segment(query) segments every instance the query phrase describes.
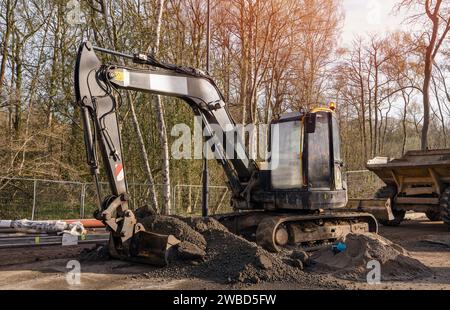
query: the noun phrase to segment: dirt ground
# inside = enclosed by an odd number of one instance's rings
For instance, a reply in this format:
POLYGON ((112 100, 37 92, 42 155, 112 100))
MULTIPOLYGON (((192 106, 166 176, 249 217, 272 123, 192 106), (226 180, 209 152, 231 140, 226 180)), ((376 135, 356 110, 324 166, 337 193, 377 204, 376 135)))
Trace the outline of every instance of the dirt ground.
MULTIPOLYGON (((62 248, 58 246, 20 249, 0 249, 0 289, 149 289, 255 289, 323 289, 323 287, 312 286, 307 283, 263 282, 238 286, 230 284, 225 284, 197 277, 190 277, 182 279, 167 278, 154 276, 160 274, 153 266, 139 265, 114 260, 81 262, 81 283, 77 285, 69 285, 66 279, 68 270, 66 266, 69 261, 78 257, 83 249, 93 247, 93 245, 82 245, 84 246, 62 248)), ((380 234, 403 247, 415 258, 431 269, 432 276, 417 280, 405 282, 383 282, 378 285, 369 285, 365 283, 338 279, 328 275, 321 275, 326 282, 332 285, 324 288, 363 289, 423 289, 450 290, 450 231, 441 223, 432 223, 419 216, 412 216, 413 219, 406 221, 399 227, 380 227, 380 234)), ((316 273, 307 268, 305 273, 316 273)))

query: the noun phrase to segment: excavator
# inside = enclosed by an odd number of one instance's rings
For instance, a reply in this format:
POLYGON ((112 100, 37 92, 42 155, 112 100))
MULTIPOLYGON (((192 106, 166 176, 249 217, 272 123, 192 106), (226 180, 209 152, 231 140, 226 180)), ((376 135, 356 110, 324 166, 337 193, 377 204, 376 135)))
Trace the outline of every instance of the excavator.
POLYGON ((350 212, 345 208, 348 202, 346 184, 343 178, 343 162, 340 151, 339 124, 333 107, 297 111, 278 117, 270 123, 269 148, 270 156, 267 161, 259 163, 249 157, 236 124, 228 110, 224 97, 211 76, 201 70, 161 62, 151 54, 145 53, 127 54, 95 46, 85 41, 79 48, 76 62, 74 82, 77 106, 80 110, 83 125, 87 159, 97 190, 99 209, 94 216, 105 224, 110 233, 109 252, 115 258, 146 263, 164 265, 168 262, 168 254, 179 241, 173 235, 160 235, 147 230, 139 221, 140 210, 131 210, 124 167, 121 137, 117 111, 120 103, 120 90, 129 90, 179 98, 186 102, 196 116, 201 117, 207 137, 207 143, 226 176, 228 186, 232 193, 231 203, 233 213, 214 216, 232 232, 252 240, 269 251, 277 252, 294 247, 314 248, 329 244, 348 233, 377 232, 378 226, 376 219, 370 213, 350 212), (99 184, 98 148, 109 184, 110 194, 103 198, 99 184), (101 53, 120 59, 119 63, 104 63, 97 57, 101 53), (131 63, 132 67, 123 65, 126 59, 131 63))

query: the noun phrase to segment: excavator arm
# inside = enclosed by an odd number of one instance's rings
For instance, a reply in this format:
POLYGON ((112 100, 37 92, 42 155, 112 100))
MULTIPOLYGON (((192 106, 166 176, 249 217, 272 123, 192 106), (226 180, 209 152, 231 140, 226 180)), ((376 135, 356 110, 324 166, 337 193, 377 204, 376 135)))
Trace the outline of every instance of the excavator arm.
POLYGON ((138 91, 180 98, 190 106, 195 114, 201 116, 209 144, 217 160, 222 166, 227 176, 229 185, 233 193, 233 202, 246 202, 245 192, 258 168, 256 163, 248 157, 233 120, 225 105, 223 97, 212 79, 207 75, 199 70, 161 63, 150 55, 142 54, 129 55, 95 47, 89 42, 85 42, 79 48, 75 71, 75 91, 77 104, 81 112, 88 163, 96 185, 100 209, 96 214, 97 218, 103 221, 111 232, 110 253, 115 257, 159 264, 166 264, 170 248, 178 242, 173 236, 163 236, 147 232, 142 225, 138 224, 134 213, 128 208, 129 199, 123 161, 120 130, 118 122, 118 105, 116 100, 119 89, 138 91), (108 53, 120 58, 127 58, 140 65, 149 65, 144 69, 135 69, 116 64, 102 64, 95 52, 108 53), (110 195, 103 197, 99 185, 99 167, 97 149, 98 147, 110 188, 110 195))
POLYGON ((247 182, 256 166, 254 162, 250 160, 241 141, 240 136, 236 130, 236 126, 226 107, 221 94, 212 80, 201 73, 196 71, 168 70, 164 71, 138 70, 114 66, 108 67, 107 72, 111 85, 116 88, 139 91, 180 98, 190 106, 195 114, 201 116, 206 136, 209 140, 209 145, 215 154, 218 161, 223 167, 233 191, 239 194, 243 189, 241 184, 247 182))

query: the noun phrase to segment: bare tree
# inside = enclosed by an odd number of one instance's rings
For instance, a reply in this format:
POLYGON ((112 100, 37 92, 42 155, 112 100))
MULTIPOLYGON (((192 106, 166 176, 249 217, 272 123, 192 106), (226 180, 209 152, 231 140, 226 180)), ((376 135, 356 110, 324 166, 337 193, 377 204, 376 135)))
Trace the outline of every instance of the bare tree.
POLYGON ((404 7, 409 8, 413 8, 420 7, 423 14, 413 16, 409 19, 416 21, 425 18, 429 20, 427 24, 432 27, 424 33, 422 42, 423 42, 425 51, 424 64, 423 68, 424 72, 423 87, 423 114, 424 114, 421 138, 421 148, 424 150, 428 148, 428 135, 430 124, 430 89, 432 78, 433 65, 442 45, 450 30, 450 6, 448 1, 438 0, 403 0, 398 6, 399 9, 404 7))
MULTIPOLYGON (((171 202, 170 169, 170 161, 169 146, 166 125, 164 117, 164 108, 162 102, 161 96, 157 95, 155 101, 156 111, 162 156, 162 167, 163 189, 163 205, 161 209, 162 214, 171 215, 171 202)), ((153 53, 157 58, 160 48, 162 19, 164 8, 165 0, 158 0, 156 10, 154 32, 151 44, 146 51, 153 53)))
POLYGON ((155 184, 153 174, 149 162, 149 158, 146 146, 145 145, 144 138, 140 126, 136 112, 135 103, 134 99, 132 97, 130 92, 127 92, 127 98, 130 108, 132 119, 133 126, 136 132, 138 144, 139 144, 141 161, 144 165, 144 170, 146 174, 147 183, 149 190, 148 190, 150 201, 153 205, 154 209, 159 211, 158 200, 157 200, 155 184))
POLYGON ((6 64, 8 57, 8 49, 10 41, 11 34, 13 33, 14 25, 14 16, 15 8, 17 4, 17 0, 7 0, 5 4, 6 8, 5 17, 5 28, 3 34, 2 46, 1 51, 2 57, 0 67, 0 97, 2 94, 3 86, 5 77, 6 69, 6 64))

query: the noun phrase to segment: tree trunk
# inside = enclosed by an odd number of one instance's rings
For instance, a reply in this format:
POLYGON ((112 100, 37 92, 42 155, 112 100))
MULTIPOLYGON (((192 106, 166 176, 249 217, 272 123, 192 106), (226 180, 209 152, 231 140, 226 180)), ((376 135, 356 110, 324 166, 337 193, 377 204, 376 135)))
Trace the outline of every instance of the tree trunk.
MULTIPOLYGON (((242 109, 242 117, 241 124, 245 127, 248 116, 247 115, 247 105, 248 97, 247 99, 248 83, 248 73, 249 69, 248 58, 248 49, 247 36, 245 24, 245 1, 241 1, 239 9, 240 9, 240 13, 239 28, 242 53, 241 51, 240 70, 240 79, 239 104, 242 109)), ((242 140, 245 141, 245 136, 241 136, 242 140)))
MULTIPOLYGON (((162 152, 162 160, 163 196, 163 205, 161 209, 161 213, 167 215, 171 215, 171 197, 170 174, 170 161, 169 146, 163 108, 161 97, 158 95, 155 100, 156 112, 158 127, 158 131, 160 138, 160 144, 162 152)), ((153 39, 154 39, 153 53, 156 57, 159 52, 161 33, 162 17, 164 9, 165 0, 158 0, 157 6, 156 21, 153 39)), ((149 45, 148 52, 152 49, 149 45)))
POLYGON ((150 200, 155 210, 159 210, 158 207, 158 203, 156 195, 155 185, 154 180, 150 166, 148 160, 148 154, 145 145, 143 136, 140 127, 136 113, 134 104, 134 100, 132 99, 131 94, 127 91, 127 97, 130 107, 132 118, 133 125, 137 136, 140 149, 141 160, 144 165, 144 171, 146 175, 147 180, 149 189, 150 200))
POLYGON ((167 215, 171 215, 171 202, 170 169, 170 161, 169 146, 167 134, 166 126, 164 118, 164 111, 161 98, 158 94, 156 97, 156 111, 158 126, 158 131, 160 138, 160 143, 162 151, 162 161, 163 195, 163 205, 161 209, 161 213, 167 215))
POLYGON ((15 0, 13 6, 10 0, 6 0, 6 23, 5 27, 6 27, 5 31, 3 35, 2 50, 1 55, 2 53, 2 58, 0 66, 0 96, 2 95, 3 85, 5 77, 6 69, 6 64, 8 56, 8 52, 9 40, 11 34, 14 21, 14 8, 17 2, 15 0))
POLYGON ((376 156, 377 151, 378 147, 379 135, 378 136, 379 117, 378 110, 379 104, 378 100, 379 84, 379 68, 377 55, 377 51, 375 51, 374 54, 374 68, 375 72, 374 77, 374 96, 373 100, 374 104, 374 144, 372 148, 373 150, 372 156, 376 156))
POLYGON ((425 60, 424 76, 423 89, 423 103, 424 115, 422 131, 421 138, 421 146, 422 150, 428 149, 428 134, 430 122, 430 85, 432 74, 433 65, 435 56, 440 46, 440 44, 443 40, 448 31, 448 29, 444 32, 442 36, 439 44, 437 44, 438 39, 440 12, 440 8, 443 0, 436 0, 433 14, 430 9, 431 5, 430 0, 425 1, 425 7, 427 14, 429 18, 433 24, 432 32, 429 44, 426 49, 425 60))
POLYGON ((364 83, 361 71, 362 70, 361 65, 361 58, 359 58, 360 63, 359 64, 359 79, 361 108, 362 128, 362 138, 364 157, 364 165, 368 158, 367 142, 366 123, 366 115, 365 98, 364 83))
POLYGON ((14 106, 15 108, 14 127, 16 138, 20 137, 21 126, 22 120, 22 102, 21 97, 22 93, 21 88, 22 90, 22 56, 21 58, 22 50, 22 46, 23 42, 19 39, 17 34, 16 40, 15 38, 16 43, 14 55, 15 61, 15 72, 16 76, 15 85, 15 99, 14 106))
POLYGON ((443 145, 445 149, 447 146, 447 135, 446 131, 445 118, 442 110, 441 101, 439 96, 439 92, 437 86, 436 80, 435 79, 433 75, 432 79, 433 83, 433 87, 436 100, 439 112, 439 117, 438 117, 441 124, 443 140, 443 145))
POLYGON ((432 65, 431 52, 428 58, 428 51, 427 56, 425 63, 425 70, 423 88, 423 111, 424 115, 422 131, 421 136, 421 149, 425 151, 428 147, 428 135, 430 119, 430 109, 429 90, 431 78, 432 70, 432 65))
POLYGON ((29 91, 30 93, 28 103, 28 111, 25 123, 24 136, 24 141, 22 153, 22 159, 21 163, 19 167, 20 172, 23 168, 25 164, 27 150, 27 144, 29 140, 29 136, 30 124, 33 111, 34 102, 36 93, 38 79, 39 75, 38 73, 41 69, 42 64, 44 60, 44 56, 45 44, 47 37, 49 27, 48 23, 45 28, 41 47, 40 45, 38 60, 36 66, 36 73, 34 74, 30 84, 29 91))

